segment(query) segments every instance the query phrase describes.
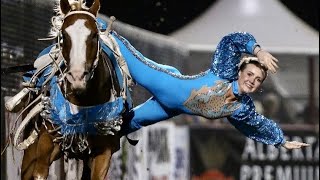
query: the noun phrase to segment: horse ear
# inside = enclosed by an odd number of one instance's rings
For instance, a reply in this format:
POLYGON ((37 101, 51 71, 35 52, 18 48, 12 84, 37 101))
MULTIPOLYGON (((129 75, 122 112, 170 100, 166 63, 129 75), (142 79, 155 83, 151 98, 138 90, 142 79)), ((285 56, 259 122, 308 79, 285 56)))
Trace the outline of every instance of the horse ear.
POLYGON ((93 4, 92 5, 89 10, 89 12, 90 12, 96 16, 97 16, 98 12, 100 8, 100 1, 98 0, 94 0, 93 4))
POLYGON ((63 14, 66 14, 70 11, 71 7, 68 0, 60 0, 60 7, 63 14))

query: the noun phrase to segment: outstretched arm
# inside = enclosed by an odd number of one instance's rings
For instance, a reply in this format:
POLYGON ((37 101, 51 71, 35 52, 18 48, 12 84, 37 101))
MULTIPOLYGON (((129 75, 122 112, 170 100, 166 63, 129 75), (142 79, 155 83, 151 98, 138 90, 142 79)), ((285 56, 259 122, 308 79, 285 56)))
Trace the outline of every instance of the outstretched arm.
POLYGON ((242 99, 242 103, 245 104, 242 108, 236 111, 232 116, 228 117, 229 122, 237 129, 245 135, 250 138, 259 142, 270 145, 274 145, 276 147, 282 146, 288 149, 300 148, 304 146, 308 146, 308 144, 303 143, 294 141, 292 142, 285 140, 283 133, 281 129, 273 120, 269 119, 262 115, 256 112, 253 102, 249 96, 244 96, 242 99))

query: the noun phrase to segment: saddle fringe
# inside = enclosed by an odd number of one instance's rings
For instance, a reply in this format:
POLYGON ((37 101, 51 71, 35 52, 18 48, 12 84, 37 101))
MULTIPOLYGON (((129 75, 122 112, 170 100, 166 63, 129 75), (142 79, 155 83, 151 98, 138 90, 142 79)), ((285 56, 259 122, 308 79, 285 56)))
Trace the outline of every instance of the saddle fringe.
MULTIPOLYGON (((44 87, 52 78, 56 73, 59 69, 61 72, 59 65, 62 60, 62 57, 60 51, 56 51, 56 49, 52 48, 48 55, 44 55, 36 59, 33 65, 37 68, 34 74, 28 83, 22 83, 25 87, 17 94, 11 98, 6 101, 5 104, 6 109, 10 112, 15 112, 20 111, 23 106, 27 104, 26 99, 25 101, 26 96, 30 96, 31 91, 38 92, 35 87, 34 82, 41 73, 51 65, 53 66, 50 74, 47 79, 43 82, 42 87, 44 87), (41 64, 37 63, 41 58, 41 64), (50 54, 53 53, 54 57, 50 54)), ((40 100, 43 94, 39 94, 37 98, 36 98, 23 109, 17 117, 11 130, 10 131, 7 143, 1 154, 1 155, 5 152, 11 141, 12 136, 14 135, 13 144, 16 149, 20 150, 24 150, 34 142, 37 137, 37 132, 32 132, 23 142, 19 143, 17 142, 19 137, 21 136, 23 130, 33 117, 40 113, 44 109, 41 101, 32 109, 22 121, 17 129, 15 131, 18 120, 26 110, 28 110, 32 105, 40 100)))

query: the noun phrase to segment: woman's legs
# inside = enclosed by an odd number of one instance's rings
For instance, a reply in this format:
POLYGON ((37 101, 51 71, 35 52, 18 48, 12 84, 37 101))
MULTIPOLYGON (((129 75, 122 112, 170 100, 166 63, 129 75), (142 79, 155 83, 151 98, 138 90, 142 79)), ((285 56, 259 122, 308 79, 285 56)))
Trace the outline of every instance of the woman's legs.
POLYGON ((179 114, 178 112, 170 111, 163 107, 154 97, 149 98, 147 101, 132 109, 129 113, 124 116, 125 122, 123 128, 122 126, 121 134, 124 135, 131 133, 145 126, 151 125, 161 121, 164 120, 168 119, 179 114))

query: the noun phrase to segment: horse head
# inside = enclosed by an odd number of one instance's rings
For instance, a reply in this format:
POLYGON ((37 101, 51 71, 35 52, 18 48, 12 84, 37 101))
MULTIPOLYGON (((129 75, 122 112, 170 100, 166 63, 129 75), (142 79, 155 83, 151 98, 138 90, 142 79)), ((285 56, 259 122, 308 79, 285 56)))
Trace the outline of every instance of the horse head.
POLYGON ((96 21, 96 17, 98 12, 100 8, 100 4, 99 0, 95 0, 90 8, 85 7, 82 3, 82 0, 74 2, 70 4, 68 0, 61 0, 60 3, 61 13, 64 13, 64 18, 63 23, 61 27, 62 39, 62 54, 64 58, 66 63, 67 73, 66 72, 67 86, 74 92, 80 94, 86 91, 88 85, 88 81, 93 77, 94 71, 97 66, 99 57, 99 31, 97 27, 96 21))

